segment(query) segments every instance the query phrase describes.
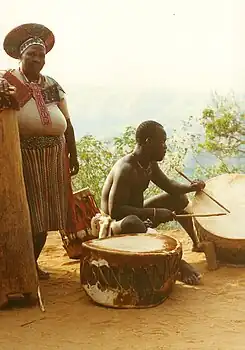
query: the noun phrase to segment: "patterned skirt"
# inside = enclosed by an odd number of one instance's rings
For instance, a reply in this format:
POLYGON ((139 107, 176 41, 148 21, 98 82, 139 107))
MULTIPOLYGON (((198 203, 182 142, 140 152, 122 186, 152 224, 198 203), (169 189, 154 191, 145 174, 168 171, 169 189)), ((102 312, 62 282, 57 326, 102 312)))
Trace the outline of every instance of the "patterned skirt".
POLYGON ((45 136, 40 137, 32 137, 25 139, 21 139, 21 144, 23 171, 26 190, 30 213, 32 229, 33 234, 43 232, 61 230, 65 228, 67 216, 67 183, 68 179, 66 175, 65 164, 65 138, 62 136, 45 136))

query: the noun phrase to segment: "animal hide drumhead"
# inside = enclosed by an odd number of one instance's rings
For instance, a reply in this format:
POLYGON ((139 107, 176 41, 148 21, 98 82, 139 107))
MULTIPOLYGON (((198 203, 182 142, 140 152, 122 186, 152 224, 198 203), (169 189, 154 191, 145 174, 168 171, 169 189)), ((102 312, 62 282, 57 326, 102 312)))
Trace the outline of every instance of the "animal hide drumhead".
MULTIPOLYGON (((206 182, 205 191, 213 197, 231 212, 223 216, 195 218, 195 219, 203 229, 212 234, 221 237, 229 239, 245 239, 245 174, 224 174, 213 178, 206 182)), ((195 194, 192 204, 192 209, 193 213, 215 213, 225 211, 207 196, 202 192, 195 194)))
POLYGON ((83 243, 83 245, 92 248, 99 250, 104 250, 113 252, 126 252, 130 254, 141 253, 153 253, 159 252, 163 253, 168 253, 174 250, 179 247, 179 242, 173 238, 169 236, 158 234, 145 234, 141 234, 123 235, 102 239, 96 239, 83 243))

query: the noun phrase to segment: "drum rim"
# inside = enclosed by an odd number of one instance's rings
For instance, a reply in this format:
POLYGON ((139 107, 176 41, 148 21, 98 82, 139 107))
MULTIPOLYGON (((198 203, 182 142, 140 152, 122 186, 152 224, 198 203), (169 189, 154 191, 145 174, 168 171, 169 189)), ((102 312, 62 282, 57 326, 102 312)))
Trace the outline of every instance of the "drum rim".
MULTIPOLYGON (((213 230, 211 231, 208 230, 208 232, 219 239, 220 238, 227 240, 234 241, 245 241, 245 235, 244 238, 234 238, 226 237, 222 235, 217 235, 217 233, 214 233, 213 230)), ((245 174, 239 173, 224 173, 226 174, 221 174, 216 176, 212 178, 207 180, 206 183, 208 183, 220 177, 229 175, 234 176, 234 175, 237 176, 238 174, 239 178, 241 176, 245 178, 245 174)), ((206 230, 206 228, 202 225, 198 219, 198 218, 194 218, 194 222, 195 220, 202 228, 206 230)), ((194 199, 199 194, 197 193, 196 193, 194 199)), ((193 207, 192 207, 193 209, 195 208, 193 207)))
POLYGON ((86 241, 82 243, 83 247, 91 250, 99 252, 99 251, 109 253, 113 255, 117 255, 134 256, 143 256, 164 255, 171 255, 175 253, 179 250, 182 250, 182 246, 181 242, 177 239, 169 235, 163 234, 162 234, 161 234, 139 233, 141 234, 123 234, 115 236, 102 238, 103 239, 98 239, 98 238, 86 241), (90 243, 96 240, 97 241, 120 238, 120 237, 139 236, 148 236, 146 237, 154 236, 158 236, 156 235, 162 236, 166 236, 176 242, 176 244, 175 248, 169 251, 165 251, 157 250, 150 252, 151 251, 141 252, 135 252, 119 250, 109 250, 103 247, 96 247, 92 245, 90 245, 90 243))

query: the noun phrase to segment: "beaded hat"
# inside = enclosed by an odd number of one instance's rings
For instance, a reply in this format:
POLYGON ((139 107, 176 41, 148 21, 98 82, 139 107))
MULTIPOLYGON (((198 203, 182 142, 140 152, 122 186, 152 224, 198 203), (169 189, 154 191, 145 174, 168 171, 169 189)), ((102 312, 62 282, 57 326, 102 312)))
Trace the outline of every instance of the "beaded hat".
POLYGON ((43 25, 34 23, 27 23, 29 24, 24 24, 17 27, 10 31, 5 37, 3 45, 4 49, 8 55, 16 59, 19 59, 21 55, 29 46, 34 45, 40 45, 44 47, 47 54, 53 47, 55 42, 55 38, 53 32, 43 25))

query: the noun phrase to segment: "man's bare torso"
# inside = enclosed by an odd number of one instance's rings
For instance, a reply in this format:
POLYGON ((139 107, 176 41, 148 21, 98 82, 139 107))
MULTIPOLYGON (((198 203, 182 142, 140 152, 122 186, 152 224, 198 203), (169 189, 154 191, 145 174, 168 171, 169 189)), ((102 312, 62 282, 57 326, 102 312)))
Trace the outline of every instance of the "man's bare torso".
POLYGON ((134 156, 130 154, 125 156, 115 163, 107 178, 103 187, 102 193, 101 204, 101 209, 107 214, 109 214, 108 203, 111 189, 114 183, 115 173, 120 175, 120 172, 124 172, 124 175, 128 177, 127 185, 127 189, 129 192, 128 203, 125 204, 139 208, 143 207, 144 197, 144 192, 148 187, 150 181, 150 177, 143 168, 142 169, 134 156))

